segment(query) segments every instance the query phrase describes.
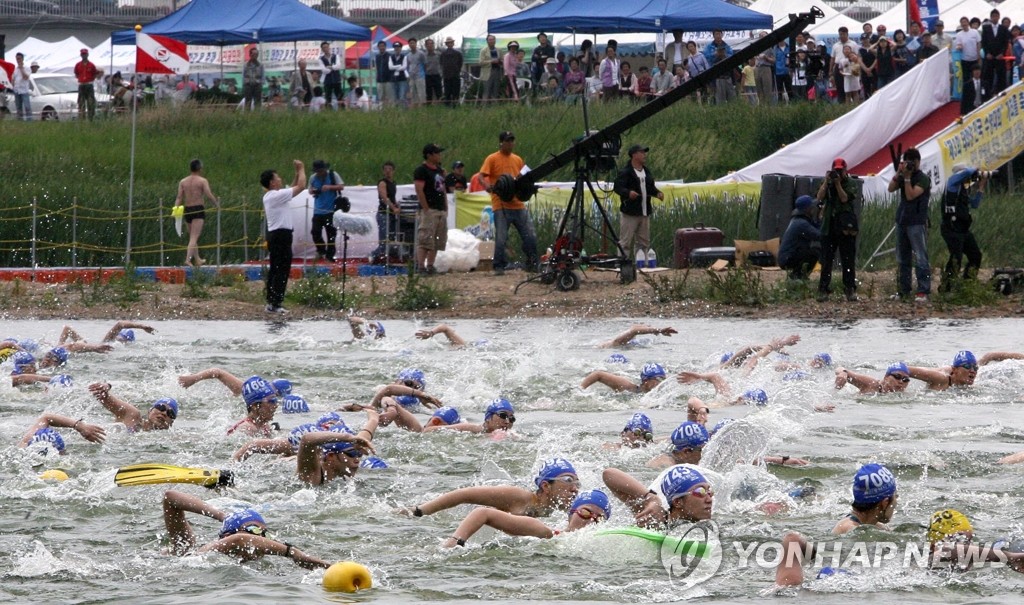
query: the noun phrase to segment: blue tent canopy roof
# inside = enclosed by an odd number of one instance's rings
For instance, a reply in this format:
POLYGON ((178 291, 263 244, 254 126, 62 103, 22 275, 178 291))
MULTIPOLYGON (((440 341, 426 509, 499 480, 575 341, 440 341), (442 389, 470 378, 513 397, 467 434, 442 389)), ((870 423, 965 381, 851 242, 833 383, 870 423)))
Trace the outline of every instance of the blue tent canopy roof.
POLYGON ((488 22, 488 33, 556 32, 594 34, 598 33, 655 32, 679 30, 688 31, 772 29, 772 17, 718 0, 634 0, 628 3, 621 0, 549 0, 545 4, 488 22))
MULTIPOLYGON (((143 33, 161 35, 192 44, 218 45, 307 40, 365 40, 371 38, 369 29, 330 16, 315 10, 296 0, 192 0, 182 8, 144 27, 143 33)), ((135 44, 135 30, 126 30, 113 33, 112 44, 119 45, 135 44)))

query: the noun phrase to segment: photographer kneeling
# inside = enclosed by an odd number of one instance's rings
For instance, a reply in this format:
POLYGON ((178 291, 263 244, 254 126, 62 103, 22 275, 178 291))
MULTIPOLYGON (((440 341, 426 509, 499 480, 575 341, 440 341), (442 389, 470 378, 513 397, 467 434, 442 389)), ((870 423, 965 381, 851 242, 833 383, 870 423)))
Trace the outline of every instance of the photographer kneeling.
POLYGON ((950 256, 945 268, 942 290, 947 292, 951 290, 961 267, 963 256, 967 256, 967 264, 963 272, 963 280, 975 278, 980 268, 982 254, 974 235, 969 231, 973 220, 969 209, 979 207, 986 184, 992 172, 980 170, 963 164, 958 164, 953 167, 953 174, 948 179, 943 199, 941 233, 949 251, 950 256))
POLYGON ((832 267, 837 247, 841 262, 845 297, 849 301, 857 301, 855 268, 856 246, 856 238, 858 231, 858 222, 854 207, 856 192, 855 184, 847 172, 847 165, 844 159, 836 158, 818 191, 816 197, 819 202, 823 202, 821 214, 821 270, 818 301, 826 301, 831 293, 832 267))
POLYGON ((806 280, 819 259, 821 234, 817 220, 819 212, 819 203, 809 195, 802 195, 796 199, 791 221, 783 235, 779 251, 779 267, 788 270, 790 279, 797 280, 806 280))

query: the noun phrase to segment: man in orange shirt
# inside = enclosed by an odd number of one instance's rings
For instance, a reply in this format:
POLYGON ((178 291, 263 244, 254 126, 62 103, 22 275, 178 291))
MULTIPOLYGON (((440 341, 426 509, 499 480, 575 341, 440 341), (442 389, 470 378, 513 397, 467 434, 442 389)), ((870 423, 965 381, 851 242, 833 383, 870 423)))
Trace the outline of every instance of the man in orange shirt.
POLYGON ((95 116, 96 104, 94 82, 102 73, 88 58, 89 50, 84 48, 80 50, 81 61, 74 66, 74 73, 78 82, 78 115, 80 120, 84 119, 87 108, 89 120, 93 120, 95 116))
POLYGON ((506 244, 510 224, 514 226, 518 232, 522 241, 522 251, 526 258, 525 270, 536 271, 538 266, 537 243, 533 224, 524 203, 517 196, 507 202, 502 201, 494 191, 494 186, 502 175, 509 175, 514 178, 520 176, 526 164, 521 157, 513 153, 516 138, 511 131, 504 131, 499 134, 499 150, 487 156, 480 171, 481 180, 487 190, 491 195, 496 232, 493 264, 495 276, 503 275, 507 265, 506 244))

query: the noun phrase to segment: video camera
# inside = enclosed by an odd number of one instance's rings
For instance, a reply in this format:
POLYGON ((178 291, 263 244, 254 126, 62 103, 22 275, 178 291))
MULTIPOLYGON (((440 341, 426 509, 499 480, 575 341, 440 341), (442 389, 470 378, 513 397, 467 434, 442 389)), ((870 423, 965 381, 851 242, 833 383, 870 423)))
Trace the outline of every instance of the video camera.
MULTIPOLYGON (((613 172, 616 168, 616 162, 621 150, 621 139, 617 134, 602 142, 600 146, 588 150, 584 158, 587 169, 593 172, 613 172)), ((579 143, 588 137, 598 133, 600 131, 591 131, 575 139, 574 142, 579 143)))

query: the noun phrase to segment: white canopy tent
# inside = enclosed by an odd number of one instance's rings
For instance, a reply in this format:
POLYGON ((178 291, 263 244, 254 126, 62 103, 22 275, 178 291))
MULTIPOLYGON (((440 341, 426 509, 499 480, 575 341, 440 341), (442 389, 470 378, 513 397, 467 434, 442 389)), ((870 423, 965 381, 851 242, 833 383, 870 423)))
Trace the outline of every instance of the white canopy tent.
POLYGON ((509 0, 478 0, 474 5, 459 17, 440 30, 434 33, 431 38, 442 41, 450 35, 455 41, 456 48, 461 48, 463 37, 474 38, 486 37, 487 33, 488 20, 501 17, 519 12, 519 8, 509 0))
MULTIPOLYGON (((965 16, 969 18, 977 17, 983 20, 987 18, 994 7, 984 0, 939 0, 939 7, 940 19, 944 22, 946 34, 953 35, 958 27, 960 17, 965 16)), ((872 20, 873 25, 884 24, 890 37, 898 28, 907 31, 907 0, 903 0, 894 7, 872 20)), ((1004 12, 1002 7, 1009 3, 1005 3, 999 7, 1002 14, 1011 14, 1008 12, 1004 12)), ((1019 4, 1024 7, 1024 0, 1020 0, 1019 4)), ((1024 10, 1017 13, 1024 16, 1024 10)))
POLYGON ((840 28, 845 27, 849 30, 850 38, 856 40, 858 39, 862 29, 863 23, 840 13, 837 13, 831 17, 820 20, 807 30, 814 37, 830 35, 837 35, 840 28))
MULTIPOLYGON (((1002 17, 1009 17, 1014 24, 1019 24, 1024 22, 1024 0, 1006 0, 997 6, 1000 11, 1002 17)), ((946 29, 950 29, 948 25, 946 29)))
MULTIPOLYGON (((773 22, 776 27, 788 22, 789 14, 807 12, 809 3, 805 0, 758 0, 746 8, 753 11, 765 14, 770 14, 773 18, 773 22)), ((838 11, 823 3, 815 4, 824 13, 824 17, 818 22, 819 24, 838 15, 838 11)))
MULTIPOLYGON (((82 48, 89 48, 89 46, 73 36, 58 42, 47 42, 31 37, 6 52, 11 58, 19 51, 25 55, 25 63, 30 65, 34 61, 40 65, 40 72, 52 72, 59 66, 70 63, 72 70, 74 64, 80 61, 80 52, 82 48)), ((90 60, 102 69, 101 64, 92 56, 90 48, 90 60)))

